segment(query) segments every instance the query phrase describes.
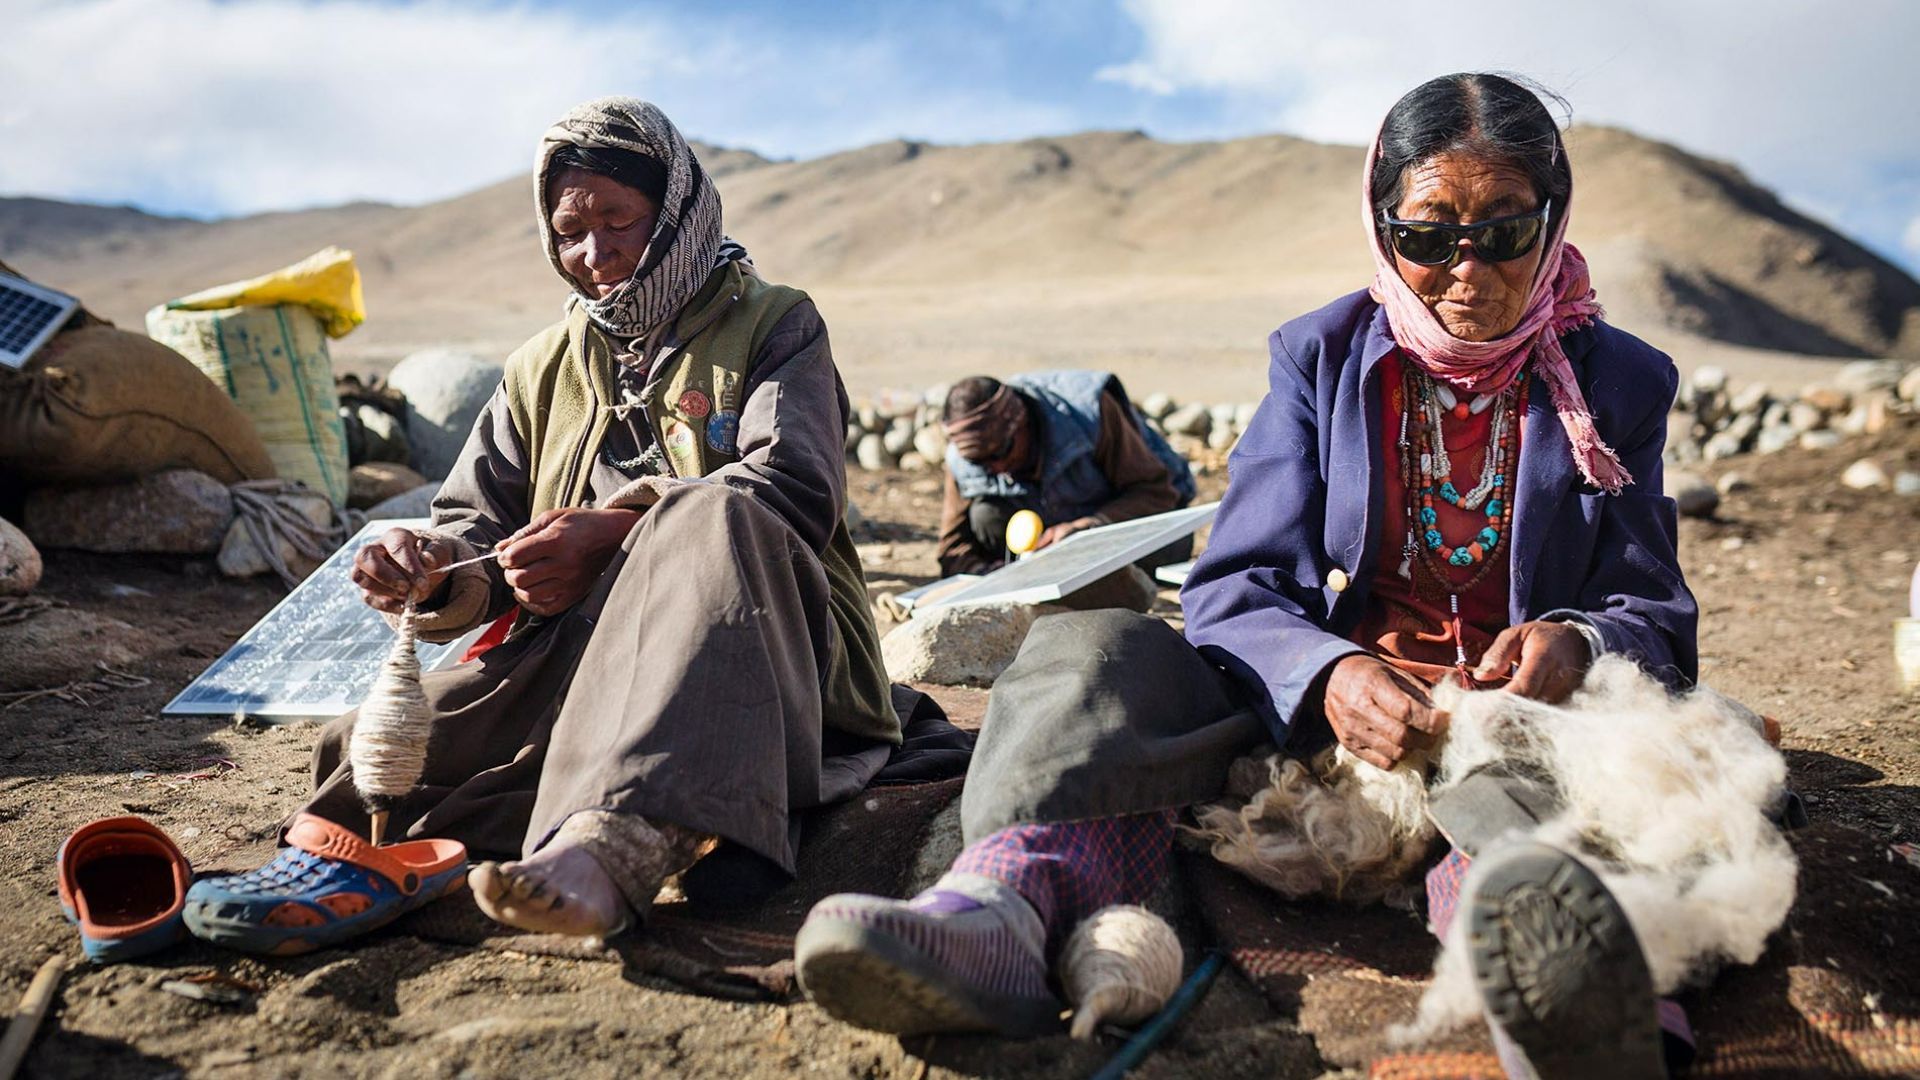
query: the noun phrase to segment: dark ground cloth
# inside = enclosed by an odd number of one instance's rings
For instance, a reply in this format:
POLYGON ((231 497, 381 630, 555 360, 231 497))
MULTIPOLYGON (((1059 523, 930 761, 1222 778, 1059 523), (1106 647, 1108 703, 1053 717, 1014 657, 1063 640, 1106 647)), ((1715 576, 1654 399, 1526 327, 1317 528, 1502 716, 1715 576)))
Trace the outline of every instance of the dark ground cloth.
MULTIPOLYGON (((1687 1076, 1779 1077, 1920 1076, 1920 884, 1920 868, 1891 853, 1886 841, 1840 826, 1818 825, 1787 834, 1800 862, 1799 899, 1758 963, 1724 970, 1708 987, 1680 994, 1699 1041, 1699 1056, 1687 1076)), ((1429 1043, 1403 1048, 1390 1045, 1386 1031, 1413 1019, 1439 946, 1416 914, 1377 907, 1358 909, 1321 901, 1290 902, 1224 867, 1202 852, 1186 852, 1181 859, 1204 920, 1238 969, 1260 988, 1276 1011, 1297 1017, 1330 1066, 1368 1070, 1369 1077, 1435 1080, 1502 1075, 1484 1025, 1474 1024, 1429 1043)))
MULTIPOLYGON (((892 745, 822 730, 822 689, 832 650, 828 581, 817 556, 784 520, 753 498, 717 484, 676 488, 640 520, 590 596, 563 615, 494 648, 474 662, 422 677, 434 721, 426 771, 419 786, 392 813, 395 833, 460 839, 475 857, 523 855, 539 848, 570 813, 609 809, 721 837, 790 873, 795 864, 794 812, 842 800, 871 782, 894 753, 892 745)), ((344 754, 354 714, 328 725, 315 749, 315 793, 306 810, 358 831, 366 822, 344 754)))

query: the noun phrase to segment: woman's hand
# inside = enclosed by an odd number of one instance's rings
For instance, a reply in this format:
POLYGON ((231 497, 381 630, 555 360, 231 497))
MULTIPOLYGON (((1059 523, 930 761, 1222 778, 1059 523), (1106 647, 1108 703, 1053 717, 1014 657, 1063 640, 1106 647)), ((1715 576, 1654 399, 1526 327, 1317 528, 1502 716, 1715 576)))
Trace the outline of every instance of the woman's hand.
POLYGON ((1563 702, 1580 685, 1593 659, 1592 649, 1585 635, 1569 623, 1532 621, 1507 628, 1498 635, 1487 649, 1474 673, 1475 680, 1495 680, 1512 675, 1504 691, 1551 703, 1563 702))
POLYGON ((1371 655, 1352 655, 1337 662, 1329 676, 1324 697, 1324 713, 1340 743, 1357 756, 1381 769, 1390 769, 1411 751, 1427 748, 1446 727, 1447 715, 1434 708, 1425 687, 1416 679, 1371 655))
POLYGON ((640 512, 622 509, 565 508, 543 512, 525 527, 498 545, 504 578, 519 606, 535 615, 548 616, 564 611, 585 597, 641 516, 640 512))
POLYGON ((350 577, 363 593, 363 600, 376 610, 393 614, 401 613, 409 601, 423 601, 435 594, 446 575, 445 567, 454 561, 452 545, 446 538, 401 528, 387 530, 375 543, 363 547, 356 555, 350 577))

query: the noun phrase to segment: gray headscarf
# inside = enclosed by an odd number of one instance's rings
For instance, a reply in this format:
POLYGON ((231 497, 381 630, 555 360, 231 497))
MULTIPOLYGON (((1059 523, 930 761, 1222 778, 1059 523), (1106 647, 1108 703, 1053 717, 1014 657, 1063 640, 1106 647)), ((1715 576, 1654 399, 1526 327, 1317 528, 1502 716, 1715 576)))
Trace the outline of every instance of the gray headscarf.
POLYGON ((713 269, 731 259, 746 261, 746 251, 721 233, 721 198, 679 131, 657 106, 631 97, 608 97, 577 105, 549 129, 542 138, 535 177, 540 234, 551 264, 576 292, 570 302, 585 305, 592 320, 609 333, 626 338, 640 337, 673 319, 704 283, 713 269), (580 292, 560 262, 550 224, 552 207, 547 203, 547 185, 554 155, 567 145, 622 150, 641 154, 664 165, 667 181, 656 226, 643 256, 630 279, 602 299, 580 292))

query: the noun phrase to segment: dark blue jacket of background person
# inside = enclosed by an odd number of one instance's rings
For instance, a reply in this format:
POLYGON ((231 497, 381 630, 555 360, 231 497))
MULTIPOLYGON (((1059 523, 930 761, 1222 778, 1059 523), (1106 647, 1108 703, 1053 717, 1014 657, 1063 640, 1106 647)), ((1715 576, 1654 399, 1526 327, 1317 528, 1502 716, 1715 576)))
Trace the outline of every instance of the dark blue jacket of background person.
MULTIPOLYGON (((1284 325, 1270 337, 1270 391, 1229 459, 1230 483, 1207 545, 1181 592, 1188 640, 1252 692, 1276 740, 1284 744, 1296 718, 1320 715, 1316 679, 1338 659, 1363 650, 1346 638, 1360 620, 1379 560, 1398 557, 1404 530, 1401 506, 1388 506, 1380 480, 1383 468, 1383 391, 1377 363, 1394 347, 1385 311, 1362 290, 1284 325), (1328 581, 1336 567, 1348 576, 1344 591, 1328 581)), ((1662 451, 1679 375, 1668 356, 1621 330, 1596 322, 1561 339, 1599 431, 1635 479, 1616 497, 1584 484, 1544 384, 1533 381, 1523 426, 1510 548, 1510 623, 1546 618, 1579 618, 1600 630, 1608 652, 1628 655, 1671 686, 1695 679, 1697 608, 1677 562, 1675 502, 1664 494, 1662 451)))

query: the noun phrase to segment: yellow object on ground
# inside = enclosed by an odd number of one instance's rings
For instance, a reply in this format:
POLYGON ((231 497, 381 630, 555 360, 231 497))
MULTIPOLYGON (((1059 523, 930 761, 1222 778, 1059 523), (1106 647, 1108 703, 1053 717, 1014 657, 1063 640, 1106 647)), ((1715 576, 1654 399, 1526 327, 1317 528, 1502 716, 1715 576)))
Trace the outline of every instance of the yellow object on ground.
POLYGON ((1011 552, 1017 555, 1023 555, 1034 550, 1044 530, 1044 525, 1040 516, 1032 510, 1021 510, 1012 515, 1006 531, 1006 545, 1011 552))
POLYGON ((330 246, 299 262, 259 277, 211 288, 166 303, 168 310, 206 311, 255 306, 296 305, 310 310, 329 337, 340 338, 364 322, 366 316, 361 279, 351 252, 330 246))
MULTIPOLYGON (((252 282, 223 287, 150 309, 146 319, 149 336, 186 357, 238 404, 255 428, 280 479, 299 480, 335 504, 344 505, 349 493, 349 464, 331 364, 323 306, 312 303, 320 291, 296 291, 291 282, 310 278, 292 273, 297 267, 252 282), (300 298, 278 303, 264 298, 271 293, 300 298)), ((344 270, 353 280, 343 294, 357 305, 359 289, 349 256, 344 270)))

